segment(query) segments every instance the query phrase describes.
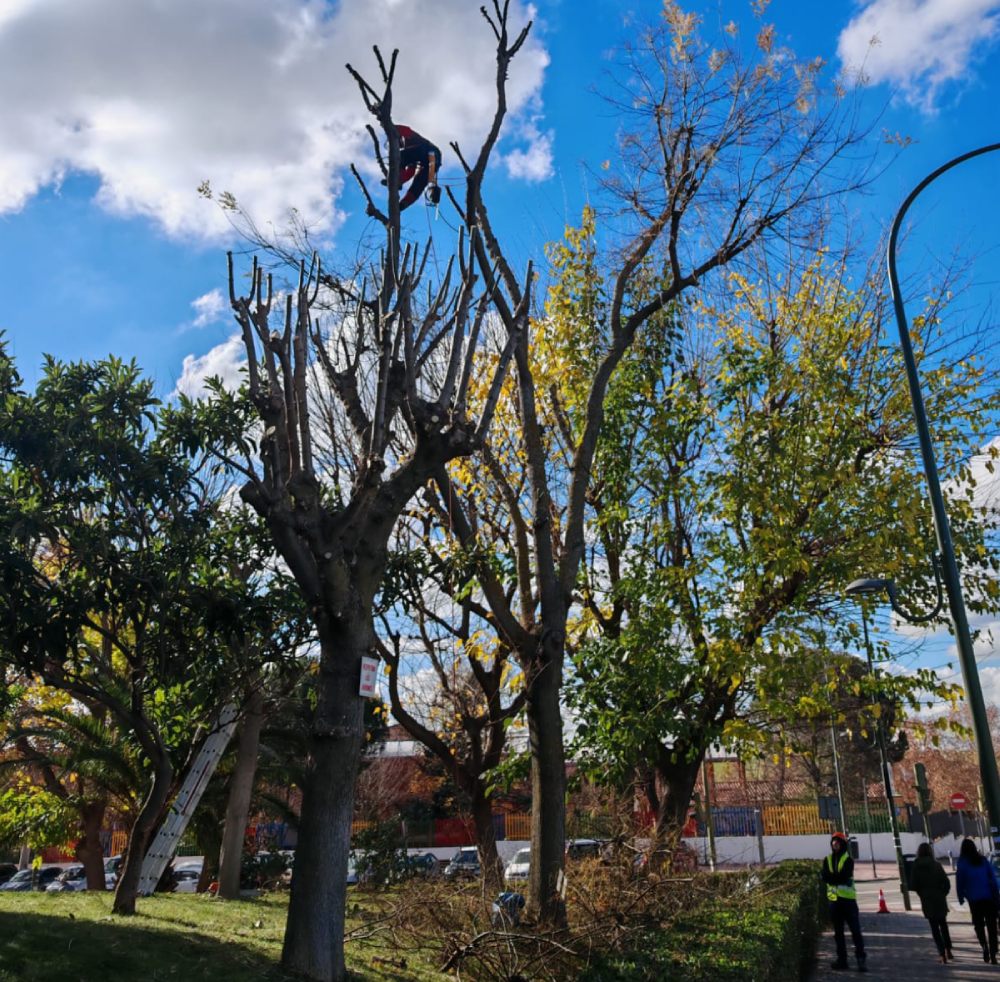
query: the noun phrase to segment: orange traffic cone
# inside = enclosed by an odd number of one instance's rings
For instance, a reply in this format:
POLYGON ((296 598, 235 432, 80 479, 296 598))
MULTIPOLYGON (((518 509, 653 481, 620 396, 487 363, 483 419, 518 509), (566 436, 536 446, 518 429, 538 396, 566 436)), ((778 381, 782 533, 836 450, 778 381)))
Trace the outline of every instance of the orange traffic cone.
POLYGON ((884 914, 890 913, 886 903, 884 892, 881 888, 879 891, 879 904, 877 913, 884 914))

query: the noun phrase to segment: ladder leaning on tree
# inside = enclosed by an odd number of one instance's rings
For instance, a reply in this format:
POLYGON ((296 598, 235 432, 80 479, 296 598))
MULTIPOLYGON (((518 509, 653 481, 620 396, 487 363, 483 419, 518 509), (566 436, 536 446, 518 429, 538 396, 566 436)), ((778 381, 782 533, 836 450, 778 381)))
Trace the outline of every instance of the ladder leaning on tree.
POLYGON ((206 739, 174 800, 169 812, 146 853, 141 870, 138 891, 139 896, 152 896, 166 867, 171 860, 213 774, 230 741, 238 720, 238 707, 230 702, 221 711, 216 728, 206 739))

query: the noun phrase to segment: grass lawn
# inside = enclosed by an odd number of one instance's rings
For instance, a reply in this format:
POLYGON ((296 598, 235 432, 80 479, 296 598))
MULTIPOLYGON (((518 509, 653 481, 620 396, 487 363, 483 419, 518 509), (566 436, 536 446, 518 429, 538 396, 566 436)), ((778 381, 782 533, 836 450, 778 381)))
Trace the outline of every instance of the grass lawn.
MULTIPOLYGON (((420 879, 379 891, 348 890, 348 966, 357 982, 445 982, 437 968, 459 955, 462 979, 533 978, 586 979, 590 982, 641 982, 652 979, 697 982, 798 982, 801 968, 811 960, 823 910, 814 863, 787 864, 764 872, 686 876, 636 876, 631 868, 581 866, 569 891, 571 930, 564 934, 523 924, 511 935, 490 930, 488 903, 479 884, 420 879)), ((140 901, 136 918, 112 917, 110 894, 0 893, 0 982, 292 982, 279 966, 288 895, 278 894, 255 900, 223 902, 196 895, 160 895, 140 901)))
MULTIPOLYGON (((273 895, 258 900, 222 902, 195 895, 160 895, 140 901, 136 918, 111 917, 111 894, 63 893, 0 893, 0 982, 158 982, 165 979, 187 982, 279 982, 291 978, 280 970, 279 963, 287 906, 287 896, 273 895)), ((398 953, 353 945, 348 947, 348 965, 360 979, 382 982, 418 982, 444 978, 430 963, 420 964, 407 956, 405 970, 398 967, 398 953)))

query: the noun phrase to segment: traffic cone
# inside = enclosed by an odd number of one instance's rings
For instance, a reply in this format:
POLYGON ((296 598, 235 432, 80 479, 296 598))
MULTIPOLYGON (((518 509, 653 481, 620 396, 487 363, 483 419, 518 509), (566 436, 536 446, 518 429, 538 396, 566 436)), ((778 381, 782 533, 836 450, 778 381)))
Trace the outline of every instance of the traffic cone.
POLYGON ((884 914, 890 913, 886 903, 884 892, 881 888, 879 891, 879 904, 877 913, 884 914))

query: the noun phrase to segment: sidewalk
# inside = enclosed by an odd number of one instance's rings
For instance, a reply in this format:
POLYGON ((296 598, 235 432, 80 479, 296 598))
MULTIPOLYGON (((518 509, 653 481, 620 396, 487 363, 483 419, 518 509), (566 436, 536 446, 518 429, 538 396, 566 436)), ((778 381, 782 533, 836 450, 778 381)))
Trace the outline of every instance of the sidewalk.
MULTIPOLYGON (((973 931, 968 906, 959 907, 956 899, 953 875, 949 904, 951 910, 948 921, 956 960, 945 965, 940 963, 927 922, 920 912, 919 898, 911 894, 912 911, 905 912, 895 864, 877 864, 877 879, 873 879, 870 865, 857 864, 855 873, 862 928, 867 951, 868 973, 864 977, 872 982, 895 982, 902 979, 912 982, 949 980, 953 982, 1000 982, 1000 966, 983 963, 981 949, 973 931), (878 914, 878 890, 884 889, 889 914, 878 914)), ((820 940, 817 955, 817 966, 810 978, 812 982, 842 982, 846 978, 859 977, 856 972, 833 971, 829 966, 836 956, 832 931, 827 931, 820 940)), ((856 966, 849 931, 847 937, 849 960, 852 970, 856 966)))

